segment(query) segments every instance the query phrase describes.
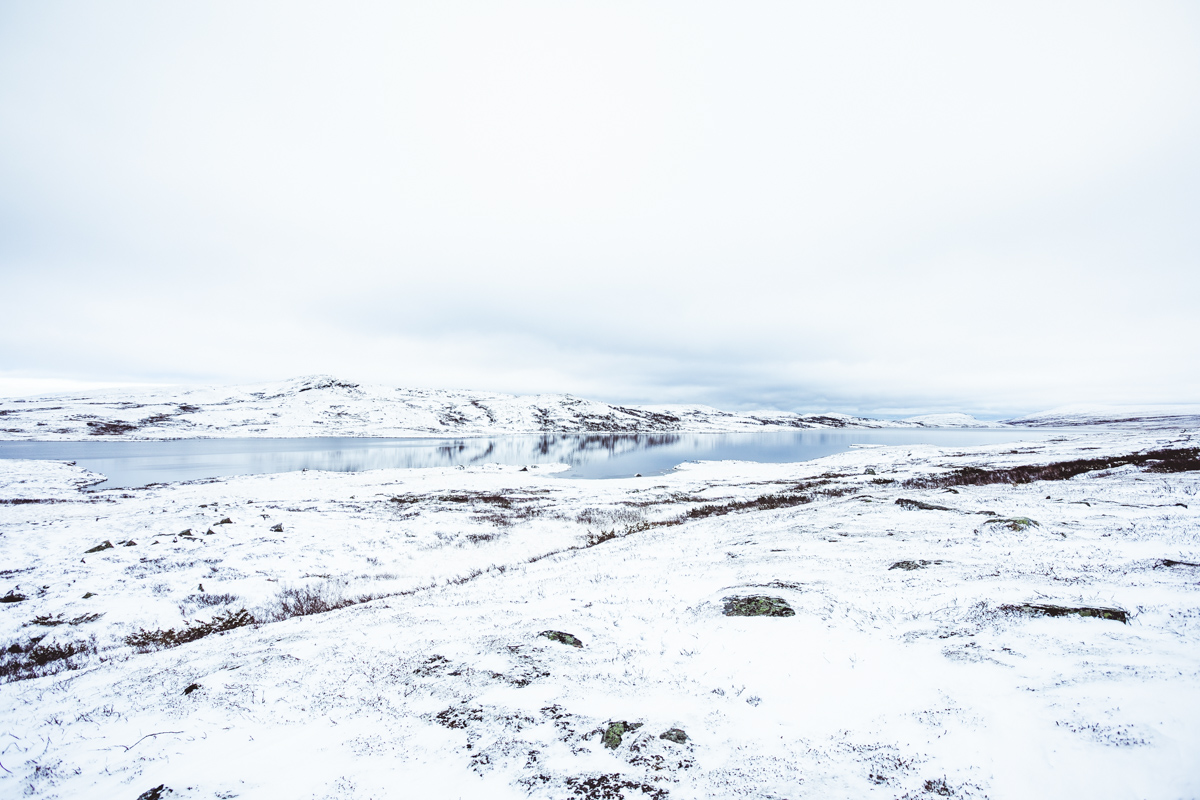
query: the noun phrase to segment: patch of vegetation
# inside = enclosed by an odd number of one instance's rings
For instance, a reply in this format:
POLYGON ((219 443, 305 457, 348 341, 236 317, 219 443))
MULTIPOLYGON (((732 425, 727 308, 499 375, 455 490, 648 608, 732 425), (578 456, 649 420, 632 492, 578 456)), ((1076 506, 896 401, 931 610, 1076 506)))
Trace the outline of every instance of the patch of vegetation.
POLYGON ((435 718, 439 723, 450 729, 466 729, 471 723, 483 722, 483 709, 468 707, 465 703, 461 706, 448 708, 437 714, 435 718))
POLYGON ((310 586, 284 587, 276 598, 275 606, 268 611, 266 616, 273 621, 280 621, 293 617, 324 613, 342 608, 367 602, 376 599, 376 595, 366 594, 346 598, 335 584, 327 582, 310 586))
POLYGON ((668 521, 652 522, 642 521, 628 525, 619 532, 615 529, 596 531, 588 531, 585 537, 584 547, 592 547, 607 541, 645 531, 655 527, 678 524, 681 520, 672 520, 668 521))
POLYGON ((88 553, 94 553, 103 551, 108 549, 112 549, 114 546, 110 541, 106 540, 100 544, 88 549, 83 552, 88 553))
POLYGON ((512 506, 512 500, 504 495, 479 493, 463 493, 459 494, 447 494, 430 496, 430 500, 437 502, 465 504, 478 502, 496 505, 503 508, 508 508, 512 506))
POLYGON ((575 797, 584 798, 588 800, 622 800, 628 796, 626 791, 635 791, 652 800, 665 800, 668 796, 667 790, 626 778, 619 774, 603 774, 589 777, 568 777, 565 782, 575 797))
POLYGON ((28 597, 26 595, 19 593, 14 590, 10 590, 7 594, 0 598, 0 603, 13 603, 25 601, 28 597))
POLYGON ((547 638, 553 641, 579 648, 583 648, 583 641, 573 635, 565 632, 552 630, 547 630, 539 633, 538 636, 547 638))
POLYGON ((257 621, 245 608, 235 611, 230 611, 214 616, 209 622, 186 626, 179 629, 172 629, 149 631, 142 629, 125 637, 125 642, 140 652, 144 652, 175 647, 217 633, 253 624, 257 621))
POLYGON ((45 637, 35 637, 23 644, 15 642, 6 647, 0 654, 0 682, 9 682, 36 678, 81 666, 82 657, 97 654, 97 646, 94 637, 88 640, 62 642, 46 645, 39 644, 45 637))
POLYGON ((1012 518, 995 518, 984 521, 983 525, 996 525, 1014 532, 1022 532, 1034 527, 1040 527, 1040 523, 1027 517, 1014 517, 1012 518))
POLYGON ((971 467, 955 470, 945 474, 913 478, 902 483, 905 488, 939 488, 964 485, 1024 484, 1039 481, 1065 480, 1089 472, 1131 465, 1145 468, 1146 472, 1169 473, 1200 470, 1200 447, 1157 450, 1107 458, 1079 459, 1043 465, 1030 465, 1004 469, 989 470, 971 467))
POLYGON ((213 593, 194 593, 184 598, 184 601, 195 605, 209 607, 223 605, 227 605, 238 600, 238 596, 228 593, 215 594, 213 593))
POLYGON ((589 530, 585 537, 585 547, 592 547, 607 541, 617 538, 619 534, 614 530, 603 530, 598 532, 589 530))
POLYGON ((727 616, 755 616, 788 617, 794 616, 795 612, 783 598, 758 595, 741 597, 729 597, 723 598, 724 602, 723 614, 727 616))
POLYGON ((93 613, 89 614, 85 614, 69 619, 64 618, 61 614, 53 615, 42 615, 35 617, 31 624, 42 626, 51 627, 67 624, 75 626, 95 621, 102 617, 104 613, 93 613))
POLYGON ((698 519, 729 514, 736 512, 754 510, 767 510, 790 507, 812 503, 814 499, 813 495, 789 492, 763 496, 745 501, 735 501, 719 504, 706 504, 690 509, 682 516, 686 519, 698 519))
POLYGON ((1047 604, 1021 604, 1001 606, 1001 610, 1007 612, 1058 617, 1075 615, 1083 617, 1091 617, 1118 621, 1124 623, 1128 623, 1127 612, 1121 609, 1098 607, 1069 607, 1047 604))
POLYGON ((946 562, 942 560, 905 560, 894 563, 888 570, 900 569, 909 571, 924 568, 933 565, 939 565, 946 562))
POLYGON ((110 421, 106 422, 93 420, 86 422, 90 435, 117 435, 138 429, 139 425, 120 422, 110 421))

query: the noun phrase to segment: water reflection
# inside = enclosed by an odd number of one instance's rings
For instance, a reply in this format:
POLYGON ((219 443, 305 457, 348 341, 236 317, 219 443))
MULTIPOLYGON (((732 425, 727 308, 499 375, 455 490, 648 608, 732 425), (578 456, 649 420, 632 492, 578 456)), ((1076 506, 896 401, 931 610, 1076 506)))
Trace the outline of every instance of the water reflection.
POLYGON ((136 442, 0 442, 0 458, 26 458, 74 461, 109 478, 100 488, 126 487, 243 474, 284 472, 304 469, 346 472, 388 468, 442 467, 491 463, 518 465, 562 463, 570 466, 567 477, 604 478, 661 473, 689 460, 742 460, 764 462, 804 461, 844 451, 857 444, 966 446, 1042 440, 1059 432, 1045 429, 893 429, 889 430, 796 431, 724 434, 555 434, 447 439, 306 438, 302 439, 213 439, 136 442))

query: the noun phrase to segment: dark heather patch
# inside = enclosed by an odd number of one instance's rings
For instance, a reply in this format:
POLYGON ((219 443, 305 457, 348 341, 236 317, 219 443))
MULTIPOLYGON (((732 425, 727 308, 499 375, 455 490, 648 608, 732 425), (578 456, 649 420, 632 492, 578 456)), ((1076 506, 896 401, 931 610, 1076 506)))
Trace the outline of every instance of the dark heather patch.
POLYGON ((86 422, 90 435, 117 435, 138 429, 139 425, 119 422, 103 422, 94 420, 86 422))
POLYGON ((570 777, 566 779, 567 786, 575 796, 587 800, 625 800, 628 796, 627 791, 636 791, 653 800, 665 800, 668 796, 667 790, 626 778, 618 774, 603 774, 589 777, 570 777))
POLYGON ((1200 470, 1200 448, 1158 450, 1100 459, 1080 459, 1044 465, 1031 465, 1005 469, 988 470, 972 467, 963 468, 943 474, 909 479, 902 484, 905 488, 940 488, 963 485, 1021 484, 1044 480, 1064 480, 1089 472, 1130 465, 1144 467, 1148 473, 1170 473, 1200 470))
POLYGON ((213 634, 232 630, 256 623, 255 618, 245 608, 234 611, 230 610, 215 616, 208 622, 185 626, 181 628, 151 631, 142 629, 125 637, 125 643, 141 652, 175 647, 213 634))

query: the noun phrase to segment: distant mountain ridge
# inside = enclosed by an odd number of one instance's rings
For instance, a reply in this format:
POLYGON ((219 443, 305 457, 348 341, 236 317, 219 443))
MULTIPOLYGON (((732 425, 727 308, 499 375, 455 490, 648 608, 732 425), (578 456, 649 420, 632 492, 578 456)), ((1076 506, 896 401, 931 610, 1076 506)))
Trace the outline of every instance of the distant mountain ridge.
POLYGON ((477 391, 412 389, 363 385, 324 374, 268 383, 221 387, 179 387, 119 389, 0 400, 0 440, 138 440, 247 437, 429 437, 556 433, 711 433, 823 429, 1047 427, 1124 424, 1200 424, 1200 406, 1178 406, 1141 409, 1110 407, 1067 407, 1000 422, 985 422, 960 413, 927 414, 902 420, 880 420, 837 413, 805 414, 777 411, 730 412, 703 405, 615 405, 562 394, 514 395, 477 391))
POLYGON ((485 392, 410 389, 363 385, 319 374, 271 383, 229 387, 132 389, 0 400, 0 440, 162 439, 189 438, 345 436, 354 437, 430 437, 476 435, 556 433, 688 433, 851 428, 921 428, 921 422, 867 419, 843 414, 796 414, 788 412, 729 412, 701 405, 618 406, 562 394, 518 396, 485 392))

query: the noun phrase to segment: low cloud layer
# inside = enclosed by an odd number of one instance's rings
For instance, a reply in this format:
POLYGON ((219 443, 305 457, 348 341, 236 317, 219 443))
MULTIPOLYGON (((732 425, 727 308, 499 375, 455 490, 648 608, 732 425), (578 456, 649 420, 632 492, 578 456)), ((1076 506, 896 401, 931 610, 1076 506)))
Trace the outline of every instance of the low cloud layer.
POLYGON ((0 272, 7 302, 0 323, 0 388, 15 381, 239 382, 325 371, 369 382, 518 392, 569 392, 606 400, 887 413, 952 410, 1001 415, 1072 403, 1193 402, 1200 393, 1196 214, 1200 201, 1200 19, 1187 4, 1030 4, 981 9, 952 4, 820 10, 783 4, 436 4, 427 8, 244 6, 70 5, 7 7, 0 15, 0 272))

